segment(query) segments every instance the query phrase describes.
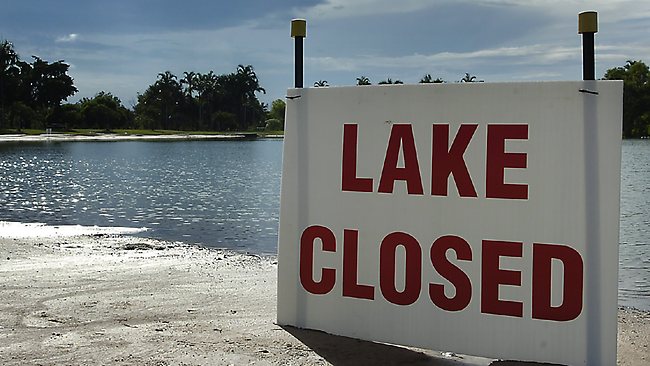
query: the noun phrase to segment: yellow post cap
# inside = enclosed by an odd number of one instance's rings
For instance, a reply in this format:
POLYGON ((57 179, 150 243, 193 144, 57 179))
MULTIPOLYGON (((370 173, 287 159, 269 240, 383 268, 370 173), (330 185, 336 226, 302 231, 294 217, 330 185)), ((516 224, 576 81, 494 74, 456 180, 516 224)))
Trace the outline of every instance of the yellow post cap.
POLYGON ((304 19, 293 19, 291 22, 291 36, 292 38, 299 37, 306 37, 306 20, 304 19))
POLYGON ((594 33, 598 32, 598 28, 597 11, 587 11, 579 13, 578 18, 578 34, 589 33, 594 33))

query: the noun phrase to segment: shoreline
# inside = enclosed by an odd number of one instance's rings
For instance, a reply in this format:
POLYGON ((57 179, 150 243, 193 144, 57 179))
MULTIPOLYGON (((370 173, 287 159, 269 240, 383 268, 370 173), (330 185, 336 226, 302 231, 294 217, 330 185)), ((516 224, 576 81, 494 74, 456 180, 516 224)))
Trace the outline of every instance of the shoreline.
MULTIPOLYGON (((365 364, 398 365, 403 364, 443 366, 458 365, 528 365, 484 358, 363 341, 311 331, 275 325, 276 304, 277 260, 275 256, 248 255, 231 251, 95 231, 82 236, 0 237, 0 365, 38 364, 43 365, 73 364, 142 365, 228 365, 250 364, 263 365, 348 365, 365 364)), ((645 365, 649 359, 650 313, 632 308, 618 308, 618 365, 645 365)))
POLYGON ((283 135, 258 135, 254 133, 216 134, 169 134, 149 135, 127 134, 108 134, 88 135, 62 134, 54 133, 52 134, 29 135, 25 134, 14 134, 0 135, 0 143, 17 142, 64 142, 68 141, 83 142, 104 142, 127 141, 181 141, 204 140, 247 140, 259 138, 283 138, 283 135))

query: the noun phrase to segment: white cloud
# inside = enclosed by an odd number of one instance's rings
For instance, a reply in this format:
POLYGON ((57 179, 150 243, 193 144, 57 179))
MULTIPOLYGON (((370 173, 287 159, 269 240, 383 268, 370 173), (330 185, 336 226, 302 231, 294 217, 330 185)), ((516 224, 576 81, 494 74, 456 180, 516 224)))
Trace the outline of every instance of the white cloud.
POLYGON ((591 0, 587 1, 583 0, 473 0, 472 3, 477 4, 504 6, 512 6, 527 7, 533 9, 562 18, 567 17, 576 17, 576 23, 578 13, 585 11, 597 11, 599 15, 599 22, 615 22, 628 19, 633 19, 646 18, 650 16, 650 2, 646 0, 591 0))
POLYGON ((79 35, 75 33, 70 33, 70 34, 56 38, 56 40, 55 41, 59 43, 65 43, 74 42, 79 39, 79 35))
POLYGON ((384 56, 366 55, 355 57, 345 57, 341 58, 331 57, 319 57, 307 58, 308 62, 319 68, 331 71, 350 71, 363 70, 369 68, 421 68, 425 69, 432 65, 449 65, 461 63, 469 63, 492 62, 497 59, 508 59, 509 64, 522 62, 542 64, 550 64, 580 57, 580 48, 543 45, 530 45, 519 47, 505 47, 465 52, 442 52, 428 55, 416 54, 400 56, 384 56))
MULTIPOLYGON (((469 52, 443 52, 432 54, 415 54, 395 56, 375 56, 367 55, 344 57, 321 57, 307 58, 307 68, 314 75, 333 75, 328 78, 334 86, 337 82, 347 84, 350 74, 362 74, 370 77, 373 81, 390 76, 401 79, 405 82, 416 82, 424 73, 431 73, 446 80, 456 80, 467 71, 487 81, 538 80, 571 80, 580 77, 582 52, 580 46, 572 47, 543 44, 537 44, 518 47, 504 47, 478 50, 469 52), (334 75, 348 75, 337 79, 334 75)), ((626 60, 650 59, 650 45, 630 44, 597 45, 596 63, 598 75, 603 75, 605 70, 624 64, 626 60)))
POLYGON ((463 3, 477 5, 500 6, 528 8, 532 11, 537 11, 561 18, 568 17, 576 17, 577 23, 577 14, 582 11, 594 10, 599 13, 600 22, 614 22, 627 19, 636 19, 650 17, 650 1, 630 0, 494 0, 404 0, 400 1, 390 0, 327 0, 322 3, 306 8, 301 8, 294 11, 295 16, 303 17, 309 20, 347 18, 386 14, 401 14, 421 11, 445 4, 459 4, 463 3))
POLYGON ((304 17, 307 19, 325 19, 340 18, 386 14, 393 14, 408 13, 425 9, 434 6, 441 1, 433 0, 403 0, 399 1, 391 0, 326 0, 325 2, 306 9, 300 10, 295 12, 296 16, 304 17))

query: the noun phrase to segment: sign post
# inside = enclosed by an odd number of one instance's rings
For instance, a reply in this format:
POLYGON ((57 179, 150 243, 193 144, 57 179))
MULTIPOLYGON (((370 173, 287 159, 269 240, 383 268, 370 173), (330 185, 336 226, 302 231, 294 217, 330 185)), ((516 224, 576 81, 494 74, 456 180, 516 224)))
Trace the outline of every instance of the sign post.
POLYGON ((579 13, 578 31, 583 37, 583 80, 595 80, 595 51, 594 49, 595 45, 594 34, 598 31, 597 14, 595 11, 587 11, 579 13))
POLYGON ((303 41, 306 36, 306 20, 302 19, 293 19, 291 22, 291 37, 294 38, 294 88, 303 88, 303 81, 304 71, 303 64, 304 56, 303 45, 303 41))

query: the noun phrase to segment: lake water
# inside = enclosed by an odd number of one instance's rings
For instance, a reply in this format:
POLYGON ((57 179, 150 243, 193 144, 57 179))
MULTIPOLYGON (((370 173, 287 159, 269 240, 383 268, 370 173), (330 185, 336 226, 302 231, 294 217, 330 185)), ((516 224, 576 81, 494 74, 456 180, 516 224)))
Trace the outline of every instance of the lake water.
MULTIPOLYGON (((282 140, 262 140, 253 141, 89 142, 0 143, 0 221, 11 221, 110 226, 145 227, 151 229, 141 235, 169 240, 176 240, 263 254, 275 253, 277 245, 282 149, 282 140)), ((621 220, 619 270, 619 304, 650 310, 650 140, 623 141, 621 192, 621 220)))
POLYGON ((255 141, 205 141, 159 142, 132 141, 118 142, 56 142, 25 144, 0 144, 0 220, 12 221, 109 226, 146 227, 150 230, 141 235, 168 240, 195 243, 258 253, 276 253, 282 150, 282 140, 269 140, 255 141))
POLYGON ((622 148, 621 189, 621 212, 619 258, 619 304, 650 310, 650 140, 624 140, 622 148))

